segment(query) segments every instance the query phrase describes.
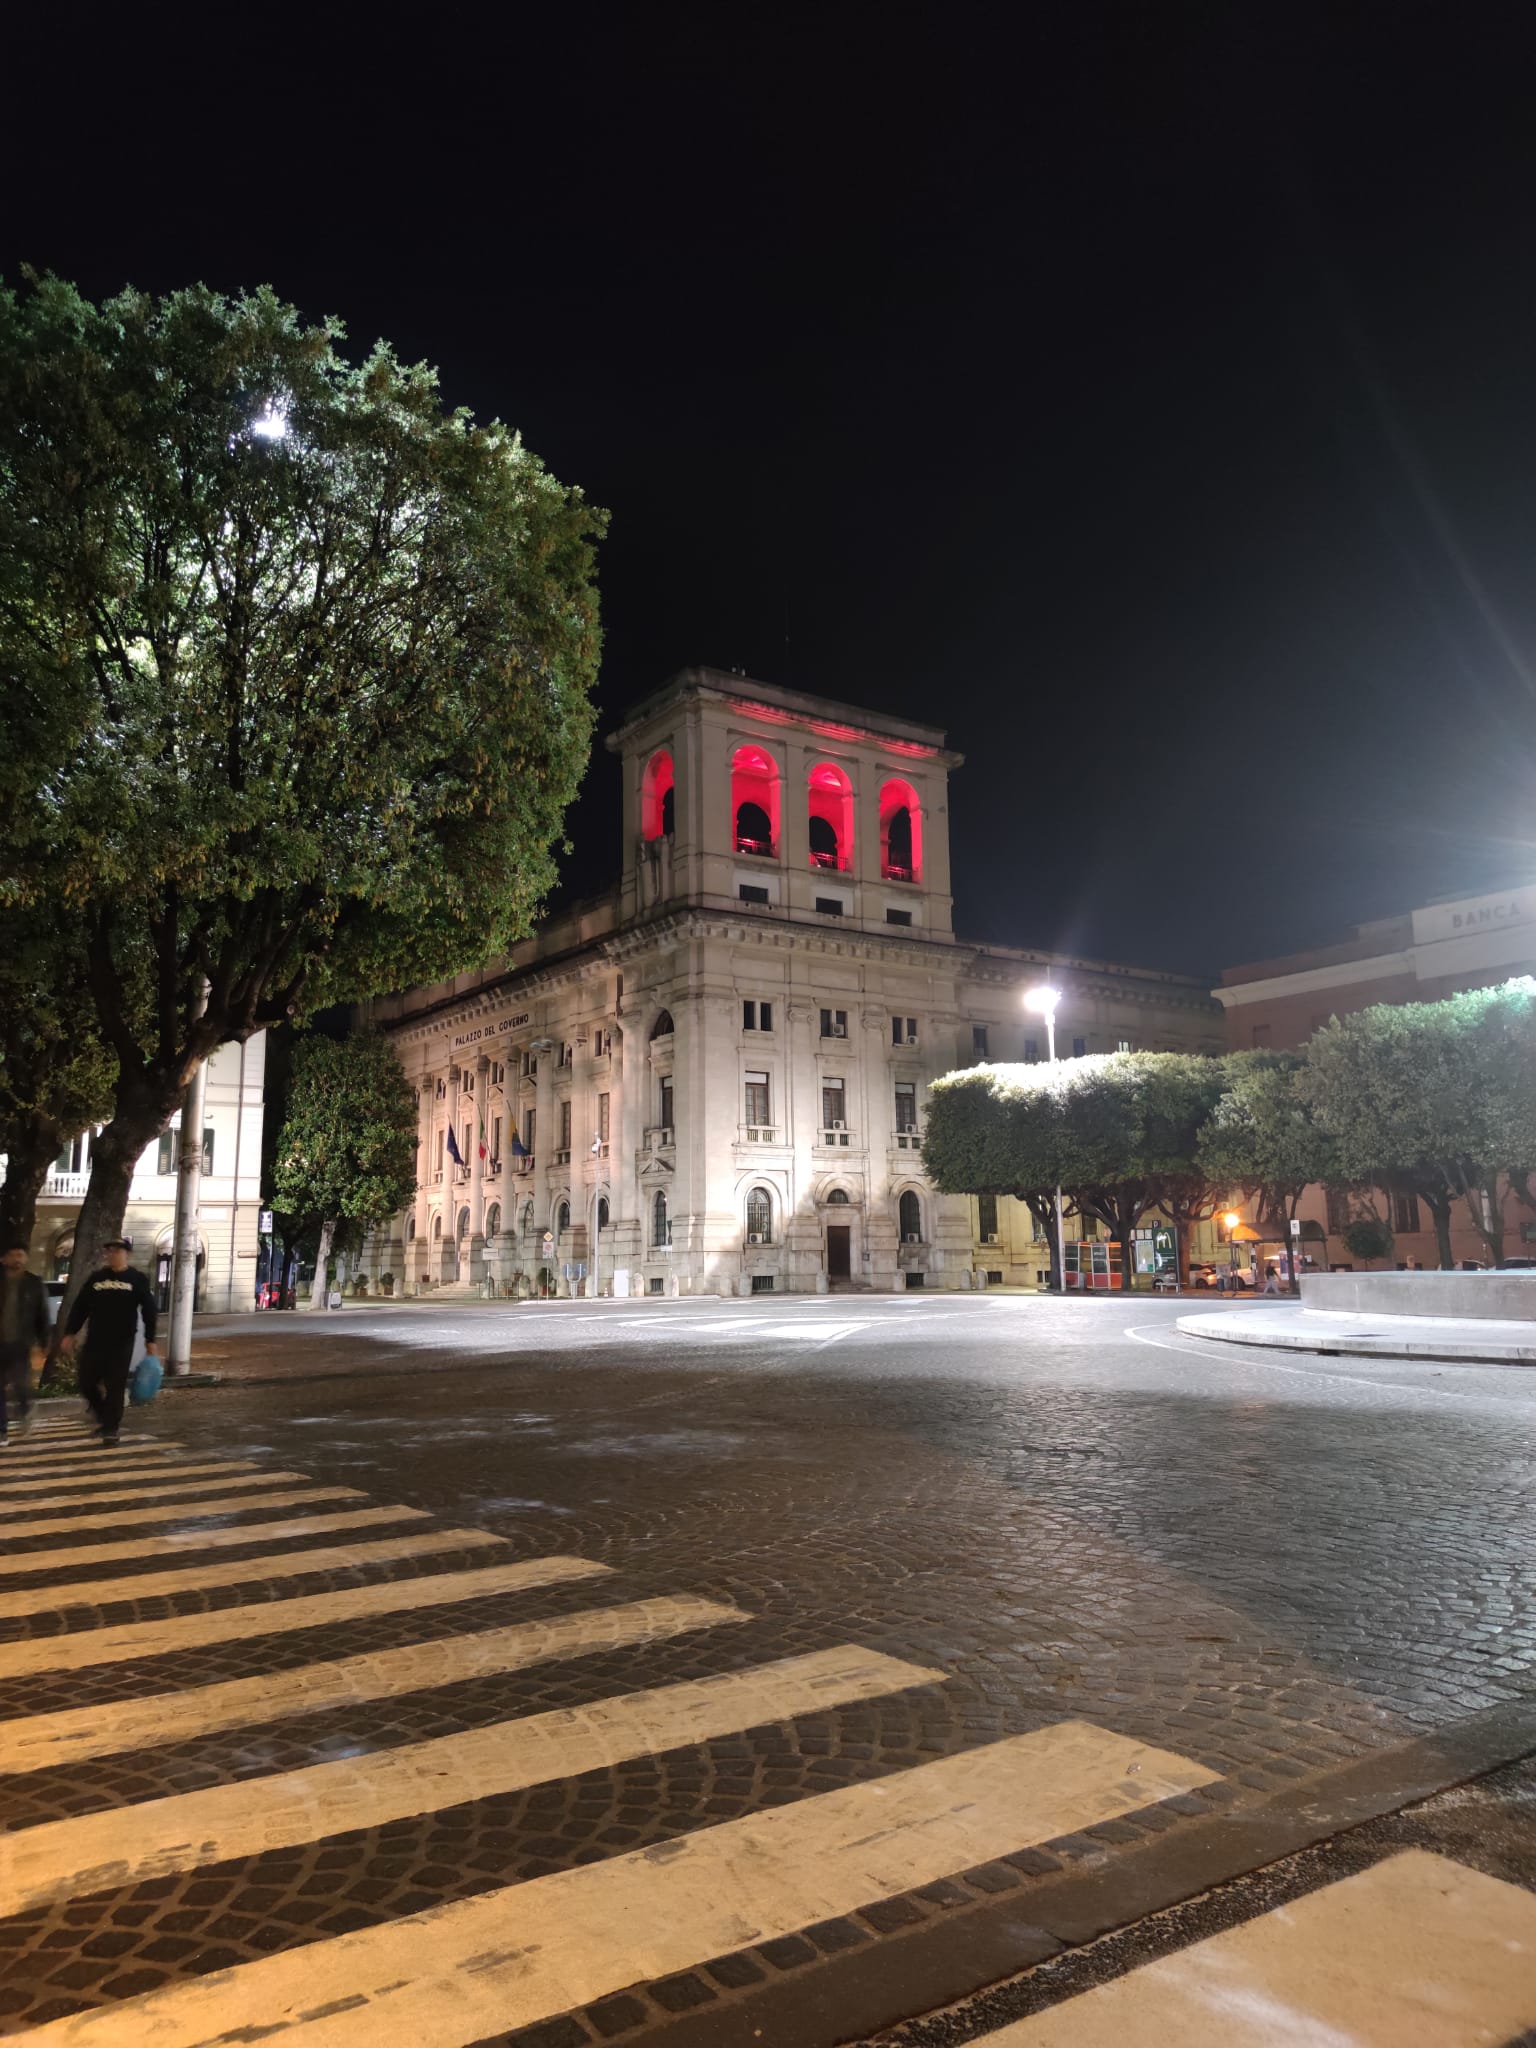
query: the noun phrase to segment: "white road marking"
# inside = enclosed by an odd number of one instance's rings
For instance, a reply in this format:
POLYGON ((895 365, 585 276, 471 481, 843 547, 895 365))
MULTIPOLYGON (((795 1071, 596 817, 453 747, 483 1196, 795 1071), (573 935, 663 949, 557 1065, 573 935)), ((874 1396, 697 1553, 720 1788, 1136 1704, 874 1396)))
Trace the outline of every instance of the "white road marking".
MULTIPOLYGON (((305 1481, 304 1473, 242 1473, 238 1479, 180 1479, 171 1487, 128 1487, 109 1493, 89 1493, 64 1501, 17 1501, 13 1505, 0 1498, 0 1519, 8 1513, 46 1513, 54 1518, 73 1515, 79 1519, 62 1525, 54 1519, 47 1526, 47 1535, 57 1528, 65 1535, 72 1528, 114 1528, 118 1516, 77 1516, 82 1507, 100 1507, 101 1501, 160 1501, 184 1493, 236 1493, 240 1487, 301 1487, 305 1481)), ((142 1519, 162 1522, 175 1513, 234 1513, 241 1501, 209 1501, 206 1508, 200 1498, 177 1509, 161 1509, 142 1519)), ((361 1500, 357 1487, 328 1487, 324 1493, 289 1493, 284 1499, 361 1500)), ((14 1536, 17 1531, 0 1521, 0 1536, 14 1536)))
POLYGON ((1130 1971, 1117 1979, 984 2037, 978 2048, 1123 2048, 1132 2043, 1177 2043, 1179 2048, 1367 2048, 1492 2048, 1536 2025, 1536 1895, 1429 1852, 1412 1848, 1250 1921, 1130 1971))
MULTIPOLYGON (((226 1528, 180 1531, 158 1535, 145 1535, 115 1543, 72 1545, 62 1549, 13 1553, 0 1564, 0 1573, 18 1575, 133 1559, 184 1554, 188 1551, 247 1546, 266 1541, 283 1541, 406 1520, 430 1519, 428 1511, 401 1506, 369 1508, 275 1522, 253 1522, 226 1528)), ((115 1594, 114 1588, 122 1581, 104 1581, 97 1587, 97 1601, 130 1595, 115 1594)), ((69 1535, 69 1526, 47 1525, 40 1533, 69 1535)), ((280 1503, 261 1501, 251 1503, 252 1509, 271 1509, 280 1503)), ((0 1614, 10 1611, 4 1603, 15 1596, 0 1593, 0 1614)), ((243 1566, 247 1576, 260 1576, 243 1566)))
POLYGON ((173 1744, 206 1734, 444 1686, 752 1619, 746 1611, 692 1595, 668 1596, 353 1656, 271 1673, 112 1703, 110 1715, 97 1705, 0 1722, 0 1752, 6 1773, 20 1773, 76 1763, 88 1758, 173 1744))
POLYGON ((1202 1766, 1082 1723, 1065 1723, 901 1772, 697 1831, 680 1838, 296 1949, 43 2025, 26 2036, 35 2048, 208 2048, 212 2042, 302 2037, 304 2048, 457 2048, 546 2019, 619 1990, 858 1909, 925 1883, 1189 1790, 1213 1778, 1202 1766))
POLYGON ((943 1674, 846 1645, 721 1675, 615 1697, 349 1758, 0 1834, 0 1916, 10 1916, 50 1902, 367 1828, 540 1784, 884 1694, 939 1682, 943 1674))
MULTIPOLYGON (((41 1518, 0 1525, 0 1538, 11 1540, 55 1535, 68 1538, 83 1530, 126 1527, 166 1521, 183 1521, 262 1510, 268 1512, 333 1500, 366 1498, 357 1488, 327 1486, 300 1486, 264 1495, 239 1495, 208 1500, 187 1500, 141 1508, 110 1508, 96 1512, 96 1502, 60 1504, 41 1518)), ((249 1531, 252 1541, 270 1533, 261 1524, 249 1531)), ((127 1555, 145 1554, 145 1545, 136 1543, 127 1546, 127 1555)), ((26 1557, 16 1560, 25 1567, 26 1557)), ((72 1561, 76 1552, 65 1553, 72 1561)))
MULTIPOLYGON (((200 1613, 79 1630, 61 1635, 0 1644, 0 1680, 58 1670, 77 1671, 110 1663, 142 1661, 202 1648, 211 1643, 257 1639, 391 1613, 475 1601, 608 1574, 610 1567, 576 1557, 559 1556, 392 1581, 318 1594, 286 1597, 200 1613)), ((373 1563, 381 1550, 397 1557, 463 1546, 462 1535, 403 1538, 365 1547, 372 1555, 354 1560, 373 1563)))
MULTIPOLYGON (((227 1462, 157 1467, 145 1472, 144 1479, 155 1482, 175 1480, 175 1484, 122 1486, 125 1475, 120 1467, 103 1470, 100 1460, 86 1471, 25 1480, 4 1485, 0 1500, 9 1505, 17 1494, 81 1495, 78 1502, 67 1501, 68 1506, 106 1500, 154 1499, 176 1492, 210 1492, 219 1486, 260 1485, 299 1480, 303 1475, 281 1472, 261 1472, 249 1462, 227 1462)), ((16 1504, 18 1511, 35 1505, 29 1502, 16 1504)))

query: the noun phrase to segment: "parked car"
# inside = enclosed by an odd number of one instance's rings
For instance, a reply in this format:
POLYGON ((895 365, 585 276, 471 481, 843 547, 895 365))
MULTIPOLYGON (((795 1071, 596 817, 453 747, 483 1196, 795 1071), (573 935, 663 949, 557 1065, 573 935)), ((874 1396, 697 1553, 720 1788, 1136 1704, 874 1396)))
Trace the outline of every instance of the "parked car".
MULTIPOLYGON (((1230 1265, 1218 1266, 1207 1262, 1191 1265, 1188 1285, 1195 1288, 1219 1289, 1225 1286, 1230 1286, 1234 1270, 1230 1265)), ((1248 1267, 1237 1267, 1235 1271, 1238 1286, 1251 1290, 1255 1284, 1255 1275, 1248 1267)))

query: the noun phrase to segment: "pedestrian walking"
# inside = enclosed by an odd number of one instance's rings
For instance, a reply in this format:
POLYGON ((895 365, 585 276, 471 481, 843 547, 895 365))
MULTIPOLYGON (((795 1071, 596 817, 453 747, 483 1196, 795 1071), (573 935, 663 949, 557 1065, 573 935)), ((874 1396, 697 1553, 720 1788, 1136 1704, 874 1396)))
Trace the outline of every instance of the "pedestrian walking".
POLYGON ((157 1318, 156 1299, 145 1273, 129 1265, 130 1240, 117 1238, 105 1244, 106 1263, 84 1282, 70 1312, 62 1347, 69 1354, 75 1350, 80 1326, 87 1326, 79 1370, 81 1390, 99 1423, 104 1447, 117 1446, 139 1318, 143 1314, 146 1355, 159 1356, 154 1340, 157 1318))
POLYGON ((46 1297, 41 1279, 27 1270, 27 1247, 20 1245, 8 1247, 0 1258, 0 1450, 8 1446, 12 1409, 21 1434, 29 1424, 32 1399, 31 1368, 33 1352, 46 1349, 49 1331, 46 1297))

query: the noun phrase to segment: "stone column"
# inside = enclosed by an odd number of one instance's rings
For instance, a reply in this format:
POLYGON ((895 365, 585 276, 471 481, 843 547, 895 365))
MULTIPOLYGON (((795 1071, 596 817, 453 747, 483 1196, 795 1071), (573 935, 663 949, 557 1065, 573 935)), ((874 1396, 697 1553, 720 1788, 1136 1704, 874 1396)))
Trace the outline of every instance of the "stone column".
POLYGON ((489 1120, 489 1057, 483 1053, 476 1059, 474 1093, 470 1100, 470 1233, 467 1249, 467 1267, 460 1277, 477 1282, 483 1278, 485 1269, 484 1204, 484 1163, 480 1148, 480 1130, 489 1120))
POLYGON ((400 1283, 401 1292, 420 1291, 428 1275, 433 1149, 436 1108, 436 1074, 425 1068, 419 1076, 418 1116, 417 1186, 414 1204, 415 1236, 409 1248, 410 1271, 402 1276, 400 1283))

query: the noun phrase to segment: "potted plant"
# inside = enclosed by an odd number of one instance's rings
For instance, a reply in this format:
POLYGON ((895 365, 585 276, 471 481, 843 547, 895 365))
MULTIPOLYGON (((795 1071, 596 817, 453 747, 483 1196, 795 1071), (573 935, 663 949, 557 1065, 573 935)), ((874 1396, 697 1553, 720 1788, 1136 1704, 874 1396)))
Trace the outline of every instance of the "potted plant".
POLYGON ((392 1272, 387 1271, 379 1274, 379 1285, 381 1293, 386 1296, 392 1296, 394 1289, 395 1277, 392 1272))

